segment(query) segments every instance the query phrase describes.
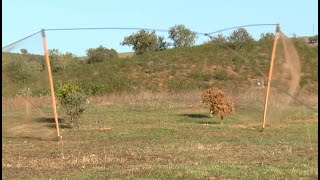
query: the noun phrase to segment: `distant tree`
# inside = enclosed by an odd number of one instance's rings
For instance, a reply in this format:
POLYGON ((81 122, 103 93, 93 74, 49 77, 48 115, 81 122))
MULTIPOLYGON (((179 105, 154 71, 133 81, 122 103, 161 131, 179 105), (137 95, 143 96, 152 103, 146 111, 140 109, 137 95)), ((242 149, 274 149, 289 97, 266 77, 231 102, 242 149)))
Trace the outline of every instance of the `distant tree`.
POLYGON ((293 33, 292 36, 293 39, 296 39, 298 37, 296 33, 293 33))
POLYGON ((124 45, 126 45, 133 46, 133 50, 134 50, 136 54, 142 54, 147 52, 164 50, 167 49, 170 44, 164 41, 164 37, 157 37, 157 34, 156 36, 155 31, 151 31, 141 30, 140 31, 129 36, 124 38, 123 42, 119 44, 124 45))
POLYGON ((140 31, 129 36, 124 38, 123 43, 122 41, 121 45, 126 45, 133 46, 133 50, 134 50, 136 54, 142 54, 146 52, 155 51, 157 48, 157 37, 154 31, 150 32, 145 30, 140 30, 140 31))
POLYGON ((158 37, 157 46, 157 51, 159 51, 166 50, 170 45, 171 44, 167 42, 163 39, 165 38, 160 36, 158 37))
POLYGON ((196 34, 189 29, 187 28, 183 25, 175 25, 169 29, 169 38, 173 40, 173 43, 174 47, 180 47, 193 46, 195 43, 196 38, 197 38, 196 34))
POLYGON ((264 48, 268 48, 272 47, 273 41, 275 37, 275 34, 273 33, 262 33, 260 36, 259 42, 261 47, 264 48))
POLYGON ((60 53, 58 49, 49 49, 48 52, 49 53, 50 61, 52 72, 57 72, 61 70, 65 69, 65 62, 60 59, 62 58, 60 58, 62 54, 60 53))
POLYGON ((234 30, 228 38, 228 41, 232 43, 233 43, 235 49, 236 48, 242 49, 246 46, 253 42, 254 40, 250 34, 249 34, 245 28, 239 28, 235 30, 234 30))
POLYGON ((72 58, 73 58, 77 55, 74 55, 74 54, 70 52, 66 52, 64 55, 64 56, 72 58))
POLYGON ((27 49, 20 49, 20 52, 23 54, 28 54, 28 53, 27 49))
POLYGON ((273 33, 267 32, 269 33, 263 33, 260 35, 260 39, 259 40, 261 41, 266 40, 270 41, 274 39, 275 36, 274 33, 273 33))
POLYGON ((48 50, 49 56, 55 57, 61 55, 61 54, 58 49, 50 49, 48 50))
POLYGON ((108 60, 119 57, 117 51, 113 49, 109 49, 104 47, 100 45, 98 48, 91 48, 86 50, 87 56, 87 61, 90 65, 90 63, 94 63, 101 62, 105 60, 108 60))
POLYGON ((69 52, 64 53, 66 54, 61 53, 58 49, 49 49, 48 51, 50 59, 51 68, 53 72, 57 72, 63 70, 69 65, 74 62, 75 58, 75 55, 69 52))
POLYGON ((208 42, 213 43, 227 42, 227 38, 221 34, 219 34, 216 36, 210 37, 210 41, 208 42))

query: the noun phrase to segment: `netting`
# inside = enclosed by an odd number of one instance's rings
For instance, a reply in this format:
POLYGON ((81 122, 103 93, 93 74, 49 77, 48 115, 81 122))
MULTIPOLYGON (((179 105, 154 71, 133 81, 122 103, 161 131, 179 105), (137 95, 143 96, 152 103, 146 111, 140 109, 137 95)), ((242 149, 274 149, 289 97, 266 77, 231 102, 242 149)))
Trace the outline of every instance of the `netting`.
MULTIPOLYGON (((267 118, 270 124, 285 120, 291 119, 295 116, 300 113, 310 114, 309 118, 316 117, 318 109, 317 102, 317 93, 306 93, 301 80, 307 76, 311 72, 302 72, 302 66, 308 67, 308 65, 306 61, 305 57, 299 54, 296 48, 293 40, 287 37, 284 33, 280 31, 279 34, 278 46, 273 70, 270 88, 270 100, 268 104, 267 118), (304 58, 302 62, 300 57, 304 58)), ((308 61, 313 61, 316 59, 307 60, 308 61)), ((299 45, 298 43, 295 44, 299 45)))
POLYGON ((297 96, 299 91, 300 79, 301 68, 300 67, 300 60, 297 51, 294 46, 292 42, 284 33, 280 32, 279 37, 279 48, 277 49, 278 53, 277 52, 276 57, 271 81, 270 98, 270 102, 268 105, 269 110, 267 116, 269 121, 273 121, 281 119, 288 115, 286 112, 290 109, 292 104, 297 96))
MULTIPOLYGON (((55 88, 64 83, 74 83, 79 84, 89 98, 114 94, 137 94, 145 92, 158 93, 167 93, 168 97, 179 93, 196 92, 200 95, 191 97, 193 105, 200 111, 209 113, 209 109, 202 105, 200 92, 212 87, 222 89, 230 100, 235 103, 235 115, 231 116, 229 121, 259 128, 262 122, 270 62, 273 45, 273 38, 258 39, 257 37, 250 43, 243 46, 234 42, 228 42, 228 39, 215 39, 216 41, 208 41, 205 33, 196 34, 199 38, 193 47, 183 47, 177 48, 171 47, 166 50, 159 50, 141 54, 135 54, 130 46, 119 46, 125 37, 137 32, 137 29, 114 29, 103 31, 99 29, 74 30, 52 29, 47 31, 49 50, 54 83, 55 88), (111 56, 101 62, 89 63, 89 58, 88 50, 97 48, 101 45, 116 52, 117 56, 111 56)), ((3 65, 2 70, 3 135, 46 138, 54 138, 56 134, 51 102, 49 84, 43 53, 43 43, 39 32, 7 47, 2 50, 3 65)), ((267 127, 283 120, 294 117, 296 112, 317 115, 317 106, 316 93, 306 93, 301 86, 302 74, 312 76, 300 66, 307 64, 304 58, 302 63, 299 54, 291 38, 286 37, 285 33, 280 33, 276 51, 268 104, 266 123, 267 127), (301 111, 301 107, 308 110, 301 111)), ((63 119, 67 119, 67 115, 60 106, 58 100, 58 116, 63 119)), ((163 36, 165 41, 170 41, 167 31, 155 31, 158 36, 163 36)), ((275 29, 255 29, 255 34, 270 33, 275 29)), ((227 29, 221 36, 227 36, 231 33, 232 29, 227 29)))
POLYGON ((57 136, 55 130, 54 121, 50 96, 50 88, 48 79, 48 75, 45 64, 43 43, 41 33, 38 32, 19 41, 7 46, 2 49, 2 137, 15 137, 36 138, 44 140, 49 140, 53 139, 57 136))
MULTIPOLYGON (((267 126, 271 126, 292 118, 298 114, 304 114, 310 118, 317 116, 318 107, 317 104, 317 94, 315 91, 311 92, 306 92, 305 87, 301 87, 302 81, 301 83, 302 76, 305 78, 310 75, 309 72, 302 72, 301 65, 308 67, 305 56, 301 63, 299 54, 295 46, 294 41, 299 45, 306 43, 301 40, 289 38, 282 32, 279 32, 278 36, 276 52, 271 79, 270 88, 267 106, 266 122, 267 126)), ((244 84, 236 84, 235 86, 227 88, 222 87, 227 91, 229 95, 235 101, 236 109, 244 116, 241 116, 243 122, 247 121, 250 126, 259 124, 263 117, 266 98, 268 77, 270 69, 270 61, 273 47, 272 44, 273 38, 266 41, 261 38, 256 46, 260 46, 258 49, 254 49, 250 52, 247 51, 243 52, 237 50, 229 44, 223 41, 216 41, 215 43, 224 48, 227 49, 228 53, 233 54, 232 58, 242 63, 243 69, 248 68, 250 74, 244 84)), ((237 72, 243 76, 247 76, 240 70, 237 72)), ((310 61, 317 61, 316 57, 310 61)), ((236 64, 236 62, 232 62, 229 64, 236 64)), ((315 89, 317 92, 317 84, 315 89)), ((266 32, 261 33, 266 35, 266 32)))

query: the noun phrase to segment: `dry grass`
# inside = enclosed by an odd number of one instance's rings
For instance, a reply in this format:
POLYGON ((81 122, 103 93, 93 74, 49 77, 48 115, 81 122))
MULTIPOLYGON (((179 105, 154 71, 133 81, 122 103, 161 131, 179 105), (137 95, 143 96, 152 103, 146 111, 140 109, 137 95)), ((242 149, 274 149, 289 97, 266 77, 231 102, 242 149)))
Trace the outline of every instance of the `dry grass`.
POLYGON ((2 110, 5 111, 14 110, 18 110, 24 108, 25 108, 26 104, 31 104, 29 105, 39 107, 43 106, 47 106, 51 105, 51 98, 46 96, 40 97, 32 97, 20 96, 16 96, 14 97, 9 97, 11 98, 6 97, 2 97, 2 110))

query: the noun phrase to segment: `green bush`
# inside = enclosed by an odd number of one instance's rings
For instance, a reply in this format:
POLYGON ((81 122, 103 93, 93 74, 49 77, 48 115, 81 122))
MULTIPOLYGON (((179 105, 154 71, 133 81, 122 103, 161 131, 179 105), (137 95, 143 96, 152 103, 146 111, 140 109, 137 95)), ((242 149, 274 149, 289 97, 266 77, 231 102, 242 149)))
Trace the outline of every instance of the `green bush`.
POLYGON ((25 61, 17 60, 12 61, 8 62, 7 66, 8 74, 10 78, 13 82, 20 83, 25 83, 29 82, 30 79, 32 75, 32 70, 29 64, 25 61))
POLYGON ((87 63, 92 64, 90 63, 95 63, 105 61, 103 60, 108 60, 116 58, 118 58, 118 54, 116 50, 112 49, 109 49, 102 46, 97 47, 99 48, 91 48, 87 50, 87 63))
POLYGON ((245 28, 239 28, 235 30, 234 30, 228 38, 228 41, 233 44, 231 44, 231 48, 236 49, 244 49, 246 47, 250 46, 254 40, 252 37, 245 28))
POLYGON ((174 47, 189 47, 194 45, 197 38, 197 36, 194 32, 187 28, 183 25, 176 25, 172 27, 171 27, 169 31, 169 38, 173 40, 174 41, 173 43, 174 47))
POLYGON ((50 62, 52 72, 56 72, 61 71, 66 69, 66 67, 70 65, 75 63, 76 59, 76 56, 73 54, 69 52, 67 52, 64 54, 60 53, 58 49, 51 49, 49 50, 50 62))
POLYGON ((224 36, 223 35, 223 34, 219 34, 216 36, 210 37, 210 39, 209 43, 217 44, 218 43, 223 43, 227 42, 227 38, 224 36))
POLYGON ((166 42, 164 39, 164 37, 158 36, 155 33, 155 31, 151 31, 141 30, 140 31, 124 38, 123 42, 122 42, 119 44, 124 45, 133 46, 133 50, 134 50, 136 54, 143 54, 149 52, 157 51, 161 51, 167 49, 170 45, 170 43, 166 42))
POLYGON ((66 84, 61 84, 57 89, 56 94, 59 99, 61 105, 64 110, 69 117, 69 123, 71 124, 75 124, 79 130, 80 120, 80 116, 84 111, 84 105, 86 101, 87 98, 79 84, 73 83, 64 83, 66 84))
POLYGON ((60 70, 63 70, 64 68, 64 61, 63 63, 59 57, 61 56, 61 54, 58 49, 49 49, 48 52, 49 50, 50 65, 52 72, 56 72, 60 70))

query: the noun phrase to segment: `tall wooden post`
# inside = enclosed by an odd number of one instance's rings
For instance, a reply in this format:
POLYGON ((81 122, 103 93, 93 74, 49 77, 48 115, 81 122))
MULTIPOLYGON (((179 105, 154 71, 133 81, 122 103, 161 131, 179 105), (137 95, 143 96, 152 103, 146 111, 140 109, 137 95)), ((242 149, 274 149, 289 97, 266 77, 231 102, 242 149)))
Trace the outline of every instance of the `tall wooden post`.
POLYGON ((278 23, 277 25, 275 35, 273 46, 272 54, 271 59, 269 73, 268 81, 267 86, 267 90, 265 100, 264 110, 262 126, 262 131, 264 130, 265 126, 266 119, 267 107, 269 94, 270 88, 270 86, 272 75, 274 61, 276 49, 277 41, 280 35, 279 32, 280 34, 280 28, 278 23))
POLYGON ((45 32, 46 31, 42 30, 42 35, 44 50, 45 59, 48 75, 49 80, 50 84, 50 89, 52 101, 52 104, 54 116, 56 127, 57 134, 58 140, 61 138, 59 128, 58 118, 56 105, 54 89, 53 82, 49 57, 49 53, 48 51, 46 39, 45 32))

